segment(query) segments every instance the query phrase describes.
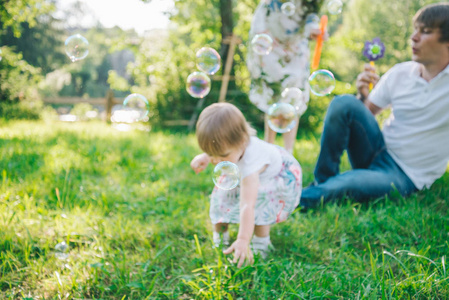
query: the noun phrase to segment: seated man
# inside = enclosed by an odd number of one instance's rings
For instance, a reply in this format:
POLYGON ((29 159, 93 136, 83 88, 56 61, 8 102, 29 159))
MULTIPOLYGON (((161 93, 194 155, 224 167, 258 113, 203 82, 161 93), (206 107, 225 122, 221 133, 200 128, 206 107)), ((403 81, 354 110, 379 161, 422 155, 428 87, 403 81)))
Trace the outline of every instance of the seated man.
POLYGON ((314 173, 315 181, 311 186, 303 190, 300 203, 301 207, 307 208, 348 196, 357 201, 363 201, 384 196, 396 189, 403 197, 427 187, 445 173, 449 159, 449 3, 439 3, 424 7, 418 11, 413 20, 415 29, 411 37, 413 54, 412 61, 397 64, 379 80, 372 67, 366 64, 364 72, 357 77, 358 98, 350 95, 336 97, 330 104, 325 120, 321 141, 321 149, 314 173), (374 116, 386 107, 392 107, 392 112, 381 131, 374 116), (340 157, 346 149, 353 169, 339 174, 340 157), (373 83, 375 87, 369 94, 369 83, 373 83))

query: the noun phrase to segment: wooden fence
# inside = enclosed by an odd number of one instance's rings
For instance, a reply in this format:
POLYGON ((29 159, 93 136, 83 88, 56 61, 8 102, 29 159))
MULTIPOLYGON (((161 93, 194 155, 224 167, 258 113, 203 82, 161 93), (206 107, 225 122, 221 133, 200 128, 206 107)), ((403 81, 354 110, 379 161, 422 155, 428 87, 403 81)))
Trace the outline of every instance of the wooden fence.
POLYGON ((81 103, 87 103, 93 105, 99 106, 104 106, 106 114, 106 120, 110 120, 111 116, 112 108, 114 105, 122 103, 124 99, 122 98, 118 98, 114 97, 113 92, 110 90, 104 98, 93 98, 71 97, 65 97, 47 98, 43 100, 44 103, 49 104, 64 104, 71 105, 81 103))
MULTIPOLYGON (((114 105, 123 103, 124 98, 120 98, 114 97, 113 92, 109 92, 104 98, 93 98, 71 97, 61 97, 47 98, 42 101, 47 104, 74 105, 80 103, 86 103, 97 106, 103 106, 106 113, 105 116, 105 121, 109 121, 111 119, 112 109, 114 105)), ((193 127, 191 124, 193 120, 165 120, 163 123, 164 126, 186 126, 193 127)))

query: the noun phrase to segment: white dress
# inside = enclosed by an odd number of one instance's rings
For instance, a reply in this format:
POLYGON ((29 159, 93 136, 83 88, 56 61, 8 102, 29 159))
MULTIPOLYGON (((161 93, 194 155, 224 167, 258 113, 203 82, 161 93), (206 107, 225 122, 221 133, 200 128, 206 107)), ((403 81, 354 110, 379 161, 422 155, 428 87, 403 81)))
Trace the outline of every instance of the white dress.
MULTIPOLYGON (((270 144, 255 137, 251 137, 249 145, 247 147, 243 156, 237 164, 241 174, 242 179, 249 175, 259 171, 265 166, 267 166, 265 170, 258 176, 260 181, 256 203, 255 212, 255 225, 268 225, 284 221, 298 206, 302 189, 302 173, 300 165, 294 157, 283 148, 276 145, 270 144)), ((222 223, 240 223, 240 212, 239 208, 240 200, 240 188, 237 187, 232 190, 223 190, 215 187, 211 196, 210 217, 213 224, 222 223)))
POLYGON ((315 9, 321 5, 322 1, 308 0, 303 0, 304 4, 299 0, 291 0, 295 5, 295 14, 288 16, 281 11, 282 4, 288 1, 272 0, 261 0, 256 10, 253 18, 249 35, 249 42, 256 34, 265 33, 271 36, 273 40, 273 47, 271 51, 268 55, 260 55, 252 51, 250 46, 247 57, 247 64, 251 77, 251 87, 249 95, 249 100, 261 110, 266 113, 271 104, 278 102, 280 100, 282 91, 286 88, 296 87, 302 89, 304 96, 304 102, 307 103, 309 99, 309 91, 308 78, 310 74, 308 41, 305 32, 308 32, 309 26, 314 26, 317 24, 309 24, 305 25, 305 19, 308 14, 312 13, 316 13, 315 9))

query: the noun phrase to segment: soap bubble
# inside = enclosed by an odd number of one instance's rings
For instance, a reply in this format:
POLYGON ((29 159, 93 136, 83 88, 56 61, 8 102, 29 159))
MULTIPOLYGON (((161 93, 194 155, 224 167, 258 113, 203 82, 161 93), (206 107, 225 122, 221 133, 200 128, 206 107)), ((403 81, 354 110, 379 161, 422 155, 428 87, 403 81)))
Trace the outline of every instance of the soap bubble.
POLYGON ((67 38, 65 42, 65 50, 67 55, 71 60, 73 62, 84 59, 88 54, 89 50, 88 49, 89 43, 87 39, 79 34, 75 34, 67 38))
POLYGON ((268 124, 272 130, 279 133, 283 133, 288 132, 295 127, 296 123, 296 110, 292 105, 288 103, 279 102, 270 106, 267 113, 268 117, 268 124))
POLYGON ((273 45, 273 39, 267 34, 262 33, 260 34, 256 34, 251 41, 251 46, 254 52, 259 55, 266 55, 270 53, 272 49, 273 45))
POLYGON ((197 64, 198 69, 210 75, 212 75, 216 73, 220 68, 221 59, 219 54, 215 49, 207 47, 203 47, 196 52, 197 64))
POLYGON ((336 82, 334 76, 330 71, 321 69, 312 73, 309 77, 309 83, 311 90, 312 93, 318 96, 323 96, 327 95, 331 93, 335 87, 336 82))
POLYGON ((314 13, 311 13, 306 16, 306 18, 305 23, 307 24, 311 23, 318 24, 320 23, 320 19, 318 15, 314 13))
POLYGON ((237 165, 231 162, 227 161, 222 161, 215 166, 213 173, 213 181, 216 186, 221 189, 226 190, 230 190, 236 188, 240 181, 240 174, 239 169, 237 165))
POLYGON ((194 72, 189 75, 187 79, 187 85, 186 89, 189 94, 193 97, 198 98, 203 98, 210 92, 211 86, 211 81, 210 79, 205 73, 201 72, 194 72))
POLYGON ((307 107, 306 101, 308 101, 305 96, 303 92, 298 88, 294 87, 290 88, 287 88, 282 92, 281 97, 281 102, 283 103, 287 103, 291 105, 295 108, 296 112, 297 115, 301 115, 306 111, 307 107))
POLYGON ((327 6, 329 13, 335 15, 341 13, 343 4, 340 0, 331 0, 327 5, 327 6))
POLYGON ((2 59, 2 50, 0 48, 0 62, 2 59))
POLYGON ((128 113, 129 121, 126 123, 132 122, 147 121, 148 117, 147 116, 149 112, 149 103, 147 99, 141 94, 133 93, 126 97, 123 103, 123 110, 128 113))
POLYGON ((295 5, 291 2, 286 2, 282 4, 281 9, 282 13, 286 15, 286 16, 290 16, 294 15, 296 9, 295 5))
POLYGON ((58 243, 55 247, 55 251, 62 252, 66 252, 68 250, 68 246, 64 241, 60 243, 58 243))
POLYGON ((61 260, 65 260, 70 256, 68 255, 70 254, 66 253, 68 249, 68 245, 63 241, 64 242, 58 243, 55 247, 55 254, 54 252, 55 257, 61 260))

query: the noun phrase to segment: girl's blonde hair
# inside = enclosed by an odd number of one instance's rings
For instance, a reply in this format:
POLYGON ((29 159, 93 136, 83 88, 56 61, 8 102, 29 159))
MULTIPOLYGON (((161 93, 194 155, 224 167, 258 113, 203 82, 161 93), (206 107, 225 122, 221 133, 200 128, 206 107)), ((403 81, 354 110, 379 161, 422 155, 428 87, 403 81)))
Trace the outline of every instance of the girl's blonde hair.
POLYGON ((210 155, 222 155, 224 151, 241 147, 246 147, 249 141, 251 135, 255 135, 255 130, 250 127, 242 113, 237 107, 229 103, 214 103, 203 110, 200 115, 196 127, 196 135, 200 148, 206 153, 210 155))

